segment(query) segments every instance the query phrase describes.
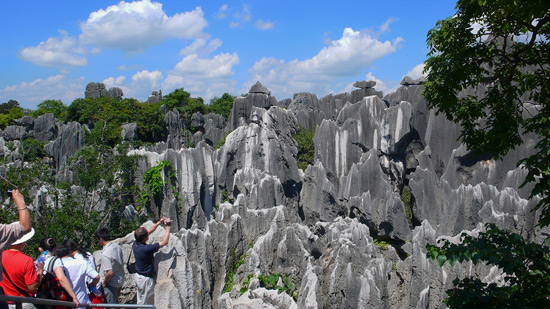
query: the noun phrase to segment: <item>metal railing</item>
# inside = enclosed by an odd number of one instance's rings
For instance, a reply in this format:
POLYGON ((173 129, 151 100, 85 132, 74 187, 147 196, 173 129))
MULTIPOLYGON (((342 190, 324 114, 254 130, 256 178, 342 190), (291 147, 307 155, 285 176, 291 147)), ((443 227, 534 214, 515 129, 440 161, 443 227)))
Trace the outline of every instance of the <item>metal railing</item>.
MULTIPOLYGON (((26 297, 12 296, 4 295, 0 295, 0 302, 13 302, 17 304, 25 303, 29 303, 41 305, 54 306, 62 306, 75 308, 75 304, 72 302, 63 301, 47 299, 42 298, 26 297)), ((79 308, 140 308, 146 308, 155 309, 155 305, 148 305, 126 304, 80 304, 79 308)))

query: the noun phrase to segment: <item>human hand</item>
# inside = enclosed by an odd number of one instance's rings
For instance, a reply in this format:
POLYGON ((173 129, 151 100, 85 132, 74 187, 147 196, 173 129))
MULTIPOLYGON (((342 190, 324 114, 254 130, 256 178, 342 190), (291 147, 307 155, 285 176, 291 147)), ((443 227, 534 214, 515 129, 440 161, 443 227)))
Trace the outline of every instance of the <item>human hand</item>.
POLYGON ((77 298, 76 299, 76 294, 74 298, 73 296, 73 302, 75 305, 75 307, 79 307, 80 305, 80 304, 77 298))
POLYGON ((25 207, 25 204, 23 196, 18 189, 13 189, 12 192, 12 198, 14 202, 17 206, 18 208, 22 208, 25 207))
POLYGON ((37 268, 37 272, 40 274, 43 273, 44 266, 45 264, 43 262, 41 263, 35 261, 35 264, 37 268))

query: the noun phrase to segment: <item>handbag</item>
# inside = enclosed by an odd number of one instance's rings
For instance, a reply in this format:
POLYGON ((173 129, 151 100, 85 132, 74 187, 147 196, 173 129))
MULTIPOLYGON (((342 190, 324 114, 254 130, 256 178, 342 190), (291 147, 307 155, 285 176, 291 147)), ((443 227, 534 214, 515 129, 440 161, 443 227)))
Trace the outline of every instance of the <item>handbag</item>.
POLYGON ((129 256, 127 262, 127 266, 126 266, 128 273, 133 274, 137 272, 135 262, 130 263, 130 259, 133 253, 133 246, 132 246, 130 255, 129 256))

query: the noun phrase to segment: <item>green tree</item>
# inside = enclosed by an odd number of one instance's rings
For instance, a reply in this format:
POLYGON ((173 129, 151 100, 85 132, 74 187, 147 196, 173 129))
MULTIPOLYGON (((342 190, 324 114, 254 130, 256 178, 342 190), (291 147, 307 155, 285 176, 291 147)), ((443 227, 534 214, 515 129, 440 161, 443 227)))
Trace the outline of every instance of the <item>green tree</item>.
POLYGON ((67 110, 67 106, 63 104, 61 100, 46 100, 39 104, 38 103, 37 109, 30 114, 35 118, 48 113, 53 113, 56 118, 62 121, 64 121, 66 117, 67 110))
POLYGON ((11 108, 12 109, 13 107, 17 107, 19 108, 20 106, 18 101, 11 99, 7 102, 1 103, 0 106, 0 114, 7 114, 11 108))
POLYGON ((545 226, 550 224, 550 151, 550 66, 550 2, 542 0, 525 1, 503 0, 462 0, 457 3, 456 15, 437 22, 436 27, 428 32, 429 58, 426 63, 427 80, 424 85, 424 95, 432 107, 445 114, 449 120, 457 122, 462 126, 461 139, 470 148, 479 153, 489 153, 497 160, 522 143, 522 135, 532 133, 540 137, 535 154, 521 161, 529 171, 525 183, 535 182, 531 197, 538 195, 542 198, 536 208, 543 210, 539 224, 545 226), (460 95, 461 90, 474 89, 484 83, 488 90, 481 95, 460 95), (531 110, 524 102, 525 97, 538 105, 531 110), (474 24, 479 28, 474 32, 474 24))
MULTIPOLYGON (((523 184, 534 183, 530 198, 541 198, 536 207, 540 212, 539 226, 550 226, 550 65, 550 2, 542 0, 524 1, 502 0, 458 0, 456 14, 438 22, 428 35, 429 58, 426 63, 427 80, 424 85, 424 95, 429 102, 429 106, 444 114, 450 120, 462 125, 461 139, 473 152, 491 154, 495 159, 499 159, 522 143, 522 135, 531 133, 539 137, 534 154, 519 162, 529 171, 523 184), (536 105, 524 104, 525 98, 536 105), (481 94, 480 89, 488 89, 481 94)), ((504 272, 505 285, 487 284, 476 278, 470 277, 453 281, 455 288, 446 292, 449 296, 446 302, 451 308, 490 307, 548 307, 550 296, 550 259, 547 247, 526 241, 520 235, 501 230, 491 224, 476 239, 462 234, 462 243, 454 246, 445 241, 442 247, 428 246, 428 256, 438 260, 441 266, 448 260, 453 266, 456 261, 484 262, 500 267, 504 272)))
POLYGON ((6 113, 0 114, 0 128, 4 129, 8 126, 13 124, 15 119, 23 118, 24 114, 24 113, 23 109, 17 106, 13 106, 15 107, 10 108, 6 113))
POLYGON ((299 169, 306 170, 307 166, 313 164, 314 162, 315 145, 313 139, 315 133, 315 129, 310 130, 300 127, 299 131, 293 136, 297 143, 298 147, 297 160, 297 165, 299 169))
POLYGON ((498 266, 503 272, 504 278, 507 284, 499 285, 495 283, 487 284, 476 278, 467 277, 461 280, 457 278, 453 281, 455 288, 447 291, 448 298, 445 303, 451 308, 478 308, 482 307, 495 308, 550 308, 550 278, 549 274, 550 264, 550 248, 524 240, 519 234, 501 230, 493 224, 485 224, 486 231, 475 238, 463 232, 460 244, 452 244, 447 240, 443 240, 442 247, 428 246, 427 256, 437 260, 441 266, 448 261, 452 267, 457 262, 462 262, 471 260, 475 263, 482 262, 498 266))
POLYGON ((224 93, 220 98, 216 97, 215 97, 211 99, 207 109, 208 113, 215 113, 221 115, 227 120, 228 120, 233 104, 235 97, 227 93, 224 93))

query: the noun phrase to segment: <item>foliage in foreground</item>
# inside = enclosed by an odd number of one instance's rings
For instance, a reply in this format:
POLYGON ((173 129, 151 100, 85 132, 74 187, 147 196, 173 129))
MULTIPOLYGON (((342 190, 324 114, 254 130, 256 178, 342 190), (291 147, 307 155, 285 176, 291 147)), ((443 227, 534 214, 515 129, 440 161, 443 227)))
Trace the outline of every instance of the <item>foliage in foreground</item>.
POLYGON ((471 149, 481 154, 488 153, 498 160, 523 143, 522 135, 535 134, 540 138, 534 154, 521 162, 529 171, 524 183, 535 183, 530 197, 540 195, 541 199, 537 206, 541 211, 540 226, 550 225, 550 119, 550 2, 544 0, 522 1, 505 0, 491 1, 459 0, 456 15, 437 22, 436 27, 429 31, 427 40, 429 52, 425 70, 428 74, 423 93, 432 108, 444 113, 449 120, 459 123, 462 128, 460 139, 471 149), (480 95, 461 95, 460 91, 467 89, 475 90, 478 85, 486 85, 488 90, 480 95), (540 104, 534 109, 528 110, 524 103, 526 96, 528 101, 540 104), (480 29, 474 30, 474 24, 480 29))
POLYGON ((526 241, 518 234, 499 229, 495 224, 485 224, 485 231, 476 238, 465 233, 461 234, 461 244, 452 244, 447 240, 442 240, 440 247, 431 245, 427 246, 427 257, 437 260, 441 267, 448 261, 452 267, 457 262, 471 261, 475 264, 482 262, 497 266, 503 272, 504 286, 495 283, 487 284, 483 282, 478 278, 470 277, 453 280, 455 287, 447 292, 448 298, 444 301, 450 308, 472 308, 476 307, 497 308, 550 308, 550 247, 526 241))
MULTIPOLYGON (((456 5, 457 13, 451 17, 437 22, 436 27, 429 31, 427 41, 429 52, 424 72, 428 73, 423 94, 429 102, 429 106, 445 114, 448 119, 460 124, 462 128, 460 139, 477 154, 489 154, 495 159, 499 159, 523 143, 522 135, 532 134, 538 137, 535 153, 517 163, 524 165, 528 173, 523 185, 530 183, 535 185, 529 198, 541 198, 536 207, 540 213, 539 226, 550 226, 550 24, 550 2, 543 0, 524 1, 504 0, 459 0, 456 5), (537 104, 534 109, 523 103, 526 97, 537 104), (486 93, 479 93, 479 84, 486 87, 486 93), (467 95, 463 90, 469 90, 474 95, 467 95)), ((448 296, 446 303, 452 308, 497 307, 549 307, 550 290, 549 255, 548 248, 525 240, 519 235, 497 229, 495 225, 487 225, 487 231, 474 238, 463 234, 461 244, 451 245, 446 241, 441 249, 428 245, 428 256, 438 260, 441 266, 447 260, 453 265, 457 261, 485 262, 489 265, 495 265, 504 271, 506 285, 488 284, 475 277, 453 280, 455 287, 447 292, 448 296)))

